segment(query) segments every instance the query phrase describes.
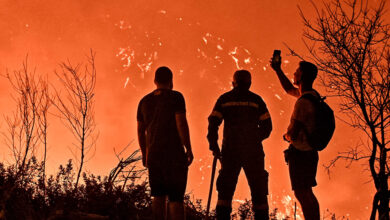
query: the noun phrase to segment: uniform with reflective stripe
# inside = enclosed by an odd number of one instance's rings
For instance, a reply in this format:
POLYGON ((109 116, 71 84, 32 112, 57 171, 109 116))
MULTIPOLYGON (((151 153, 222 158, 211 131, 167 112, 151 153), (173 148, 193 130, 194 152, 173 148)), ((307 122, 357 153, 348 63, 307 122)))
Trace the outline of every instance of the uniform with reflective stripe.
POLYGON ((249 91, 240 91, 237 89, 233 89, 233 90, 222 95, 217 101, 209 117, 209 126, 208 139, 212 142, 216 142, 218 138, 218 128, 223 120, 225 124, 223 140, 229 143, 245 144, 259 144, 264 139, 268 137, 272 129, 271 117, 265 103, 264 102, 261 97, 256 94, 249 91))
POLYGON ((234 89, 219 97, 209 117, 208 138, 210 146, 218 146, 218 128, 224 120, 224 125, 222 149, 222 168, 219 173, 217 181, 218 200, 217 211, 227 211, 231 210, 231 203, 240 171, 243 167, 247 177, 251 192, 254 212, 261 213, 268 213, 268 205, 267 201, 268 189, 268 174, 264 168, 264 152, 261 142, 269 136, 272 129, 271 117, 265 103, 260 96, 247 90, 234 89))

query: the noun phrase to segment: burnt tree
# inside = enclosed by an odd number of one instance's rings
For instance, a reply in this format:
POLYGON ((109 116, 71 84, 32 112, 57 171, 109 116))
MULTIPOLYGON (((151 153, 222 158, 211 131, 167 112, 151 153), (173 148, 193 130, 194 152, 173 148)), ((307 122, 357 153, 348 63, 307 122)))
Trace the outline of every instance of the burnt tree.
POLYGON ((55 73, 63 86, 65 91, 65 95, 63 95, 58 91, 56 91, 55 99, 52 103, 57 108, 60 113, 59 116, 70 131, 71 131, 77 142, 73 144, 76 150, 72 152, 78 162, 78 169, 75 187, 77 189, 83 167, 86 161, 86 156, 89 152, 89 151, 94 149, 96 143, 97 135, 95 131, 96 126, 94 118, 94 101, 96 78, 95 55, 92 51, 89 57, 88 63, 84 65, 73 65, 69 62, 65 62, 61 64, 61 71, 55 73))
MULTIPOLYGON (((370 219, 375 219, 378 212, 380 219, 389 219, 389 189, 388 185, 389 169, 388 151, 390 150, 389 142, 390 120, 390 69, 389 24, 384 21, 385 12, 385 0, 378 1, 373 7, 368 1, 351 0, 351 1, 332 0, 324 3, 320 9, 313 1, 315 16, 309 19, 299 7, 300 14, 305 28, 303 40, 310 54, 309 59, 315 63, 324 74, 320 78, 322 83, 330 94, 338 96, 340 101, 340 110, 347 116, 345 122, 351 126, 364 132, 368 138, 367 151, 354 148, 341 153, 329 163, 329 168, 335 164, 338 160, 343 159, 348 161, 367 160, 376 190, 370 219)), ((291 54, 304 58, 290 49, 291 54)))

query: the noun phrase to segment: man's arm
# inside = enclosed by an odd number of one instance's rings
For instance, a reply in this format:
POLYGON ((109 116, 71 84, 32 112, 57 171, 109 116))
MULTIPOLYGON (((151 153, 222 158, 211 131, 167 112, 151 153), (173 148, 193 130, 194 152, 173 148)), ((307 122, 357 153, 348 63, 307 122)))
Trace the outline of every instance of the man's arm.
POLYGON ((300 130, 303 129, 304 126, 303 125, 300 121, 293 119, 292 119, 288 128, 287 132, 284 136, 284 139, 289 142, 295 141, 298 137, 300 130))
POLYGON ((220 157, 220 149, 218 143, 218 130, 223 118, 221 113, 215 110, 214 110, 208 118, 209 123, 208 128, 208 132, 207 137, 209 144, 209 148, 212 152, 213 151, 214 156, 219 157, 220 157))
POLYGON ((187 165, 189 165, 191 164, 193 160, 193 156, 190 139, 189 129, 185 113, 176 113, 175 116, 176 120, 176 124, 180 138, 182 143, 185 147, 186 149, 187 161, 187 165))
POLYGON ((146 129, 144 123, 140 121, 137 121, 137 126, 138 140, 140 148, 141 148, 142 158, 143 165, 146 167, 147 166, 146 161, 146 129))
POLYGON ((309 116, 307 109, 308 107, 311 103, 304 99, 301 98, 295 103, 293 112, 291 118, 290 124, 288 127, 287 132, 284 136, 284 137, 288 142, 292 142, 296 140, 302 128, 304 130, 304 126, 303 122, 305 118, 309 116))
POLYGON ((281 84, 284 90, 289 94, 293 96, 298 97, 300 96, 298 88, 294 87, 294 86, 284 73, 281 68, 281 58, 279 62, 276 61, 271 58, 270 64, 276 73, 281 84))
POLYGON ((267 110, 267 112, 261 115, 260 118, 260 124, 259 122, 260 130, 260 140, 262 141, 267 138, 268 138, 272 130, 272 121, 269 113, 267 110))

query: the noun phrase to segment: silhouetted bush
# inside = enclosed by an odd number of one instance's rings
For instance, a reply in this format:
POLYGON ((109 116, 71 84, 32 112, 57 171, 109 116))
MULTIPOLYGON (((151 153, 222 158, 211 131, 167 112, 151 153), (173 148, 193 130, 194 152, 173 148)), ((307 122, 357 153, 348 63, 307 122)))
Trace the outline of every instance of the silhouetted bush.
MULTIPOLYGON (((135 178, 131 178, 124 188, 123 185, 116 185, 109 182, 107 177, 83 174, 83 183, 76 188, 74 182, 75 173, 71 159, 65 166, 60 165, 56 174, 49 176, 44 183, 41 173, 42 164, 38 163, 34 157, 29 161, 30 165, 27 168, 25 176, 21 178, 13 166, 6 167, 0 162, 0 193, 2 200, 1 202, 5 204, 4 209, 6 219, 97 219, 107 217, 104 219, 151 219, 151 201, 150 190, 146 181, 141 181, 137 182, 135 178)), ((205 218, 205 211, 200 199, 193 203, 188 195, 185 198, 187 220, 205 218)))

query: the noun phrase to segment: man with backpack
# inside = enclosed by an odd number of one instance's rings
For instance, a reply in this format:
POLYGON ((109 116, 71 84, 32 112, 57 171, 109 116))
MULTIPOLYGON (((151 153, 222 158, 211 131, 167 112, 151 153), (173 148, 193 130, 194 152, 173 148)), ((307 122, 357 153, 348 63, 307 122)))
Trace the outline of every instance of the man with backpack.
POLYGON ((183 201, 187 182, 188 166, 193 162, 193 154, 191 148, 190 138, 186 114, 185 102, 184 98, 180 92, 172 90, 173 86, 172 80, 173 76, 171 70, 167 67, 160 67, 156 70, 154 82, 158 88, 142 98, 139 104, 137 113, 138 135, 139 144, 141 149, 143 165, 148 168, 152 200, 152 214, 154 220, 166 219, 166 201, 169 200, 168 207, 169 219, 176 220, 181 220, 185 219, 183 201))
POLYGON ((208 119, 209 123, 207 136, 209 143, 210 149, 216 157, 221 158, 221 169, 217 181, 218 200, 216 210, 218 220, 229 220, 232 209, 232 200, 240 171, 243 167, 250 187, 254 214, 256 220, 269 220, 267 194, 268 196, 268 174, 264 167, 264 153, 262 143, 264 139, 268 138, 272 129, 271 117, 265 104, 261 97, 249 90, 251 83, 251 74, 245 70, 239 70, 234 73, 233 80, 233 89, 219 97, 208 119), (224 120, 222 153, 218 145, 218 128, 224 120))
POLYGON ((334 119, 333 112, 327 105, 317 91, 313 90, 313 83, 317 76, 318 69, 314 64, 305 61, 301 61, 294 75, 294 83, 298 88, 293 85, 281 69, 281 56, 275 56, 271 58, 270 64, 276 73, 283 88, 288 94, 298 98, 295 105, 287 131, 283 138, 290 143, 289 148, 284 152, 286 161, 288 164, 292 188, 297 199, 301 205, 304 216, 306 220, 320 220, 320 214, 319 203, 311 188, 317 185, 316 176, 318 161, 318 150, 322 150, 328 143, 334 131, 334 119))

